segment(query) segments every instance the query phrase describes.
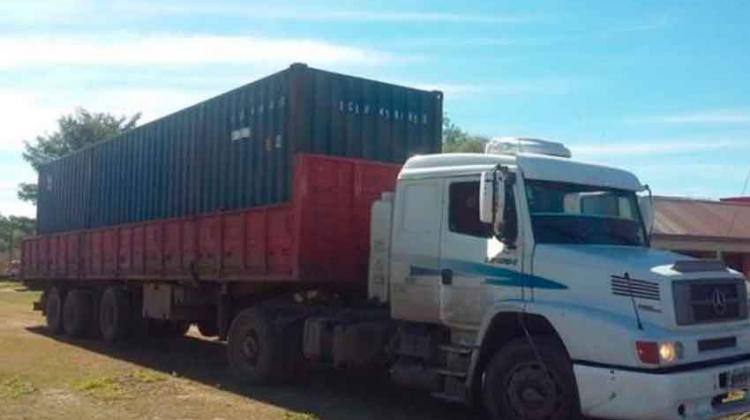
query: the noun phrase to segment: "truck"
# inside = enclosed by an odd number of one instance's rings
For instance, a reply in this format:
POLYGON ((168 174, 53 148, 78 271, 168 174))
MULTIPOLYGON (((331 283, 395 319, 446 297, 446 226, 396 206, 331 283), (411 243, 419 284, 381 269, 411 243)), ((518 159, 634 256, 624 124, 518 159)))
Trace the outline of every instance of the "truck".
MULTIPOLYGON (((349 156, 301 152, 290 155, 289 199, 275 203, 71 229, 57 229, 23 241, 21 274, 28 287, 44 291, 34 307, 43 312, 50 333, 99 338, 114 345, 136 336, 181 335, 194 323, 202 335, 226 341, 229 371, 242 380, 267 385, 292 382, 314 367, 387 373, 396 385, 423 389, 437 398, 480 408, 491 419, 573 419, 585 416, 628 419, 707 418, 749 411, 750 336, 746 279, 719 261, 697 259, 649 247, 654 215, 648 187, 629 171, 575 160, 562 143, 524 138, 500 138, 488 143, 485 153, 427 153, 410 155, 403 164, 349 156)), ((332 100, 329 105, 356 118, 365 118, 365 101, 351 106, 332 100)), ((417 125, 430 118, 420 114, 395 123, 417 125)), ((226 141, 243 134, 230 127, 226 141)), ((52 217, 54 207, 39 211, 52 217)))

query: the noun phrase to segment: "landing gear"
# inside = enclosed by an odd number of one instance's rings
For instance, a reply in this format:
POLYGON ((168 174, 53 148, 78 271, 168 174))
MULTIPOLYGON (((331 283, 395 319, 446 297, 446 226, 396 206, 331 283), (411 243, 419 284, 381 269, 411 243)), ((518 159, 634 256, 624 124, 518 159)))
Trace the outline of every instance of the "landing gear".
POLYGON ((484 405, 493 420, 565 420, 578 418, 578 401, 575 382, 570 361, 562 347, 556 339, 549 337, 534 337, 532 346, 528 339, 524 337, 512 341, 500 349, 494 356, 486 369, 482 393, 484 405))

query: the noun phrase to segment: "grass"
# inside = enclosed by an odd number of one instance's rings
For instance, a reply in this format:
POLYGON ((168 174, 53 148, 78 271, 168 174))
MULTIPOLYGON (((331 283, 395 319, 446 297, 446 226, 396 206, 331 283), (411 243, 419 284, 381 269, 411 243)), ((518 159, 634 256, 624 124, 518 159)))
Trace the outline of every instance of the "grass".
POLYGON ((104 400, 110 400, 134 398, 140 393, 147 391, 148 385, 165 381, 167 379, 162 375, 152 371, 142 370, 137 370, 113 375, 88 376, 78 380, 73 383, 73 389, 91 397, 104 400))
POLYGON ((29 381, 24 379, 18 375, 0 375, 0 398, 7 399, 17 399, 27 395, 33 393, 38 389, 29 381))

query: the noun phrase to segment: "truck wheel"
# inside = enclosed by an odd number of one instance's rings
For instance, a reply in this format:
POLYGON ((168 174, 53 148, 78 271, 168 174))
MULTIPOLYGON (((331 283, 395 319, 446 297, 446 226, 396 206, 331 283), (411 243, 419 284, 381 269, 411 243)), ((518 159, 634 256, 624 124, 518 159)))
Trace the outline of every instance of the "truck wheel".
POLYGON ((48 330, 53 334, 60 334, 63 330, 63 296, 61 290, 56 287, 50 287, 45 294, 45 319, 48 330))
POLYGON ((283 381, 283 368, 282 363, 283 349, 279 346, 271 318, 268 313, 260 309, 252 308, 241 311, 232 321, 227 338, 228 361, 233 374, 241 380, 254 384, 275 384, 283 381))
POLYGON ((217 322, 214 320, 203 320, 196 323, 199 333, 204 337, 209 338, 218 337, 219 333, 217 322))
POLYGON ((564 420, 580 418, 576 385, 571 363, 564 350, 556 339, 549 337, 535 337, 533 340, 536 350, 530 345, 528 339, 524 337, 512 341, 500 349, 494 356, 486 369, 482 391, 483 403, 492 420, 564 420))
POLYGON ((87 291, 81 290, 72 290, 67 293, 63 306, 63 328, 66 334, 72 337, 83 337, 89 332, 93 314, 92 304, 90 295, 87 291))
POLYGON ((124 340, 129 334, 131 327, 131 311, 129 299, 127 292, 123 289, 119 287, 108 287, 101 296, 99 312, 99 324, 101 336, 104 341, 109 344, 114 344, 124 340))

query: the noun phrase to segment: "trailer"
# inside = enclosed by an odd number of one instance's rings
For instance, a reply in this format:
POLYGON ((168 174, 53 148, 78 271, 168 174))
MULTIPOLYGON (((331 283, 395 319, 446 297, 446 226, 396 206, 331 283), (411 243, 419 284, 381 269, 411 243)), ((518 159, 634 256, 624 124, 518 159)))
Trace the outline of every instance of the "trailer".
MULTIPOLYGON (((135 178, 136 166, 91 165, 101 160, 110 161, 130 145, 94 147, 41 174, 40 186, 52 185, 38 213, 47 224, 42 235, 23 241, 21 274, 27 286, 44 291, 36 307, 43 312, 50 333, 99 338, 113 346, 138 336, 180 335, 193 323, 203 335, 226 341, 229 370, 241 380, 262 384, 289 383, 313 366, 387 373, 396 384, 423 389, 437 398, 481 407, 491 419, 575 419, 585 416, 628 419, 703 418, 750 411, 750 338, 747 285, 742 276, 717 261, 701 260, 649 248, 653 211, 648 187, 629 171, 577 161, 561 143, 521 138, 494 139, 483 154, 409 154, 404 163, 288 149, 289 182, 255 183, 256 178, 230 177, 258 160, 237 160, 225 174, 224 160, 189 160, 194 165, 209 161, 206 181, 172 183, 175 172, 148 165, 145 177, 135 178), (259 202, 242 200, 280 186, 291 195, 269 195, 259 202), (150 209, 130 216, 132 199, 150 209), (79 179, 73 195, 54 196, 79 179), (147 198, 160 191, 168 196, 157 205, 147 198), (109 196, 120 180, 127 188, 109 196), (87 180, 100 174, 107 182, 87 180)), ((361 129, 346 132, 362 137, 366 118, 389 118, 394 130, 426 130, 437 114, 396 113, 383 104, 352 100, 352 105, 323 101, 361 129)), ((253 125, 224 131, 222 150, 259 129, 253 125)), ((189 149, 173 139, 165 143, 165 151, 189 149)), ((416 150, 432 142, 405 142, 416 150)), ((442 99, 436 92, 422 92, 423 98, 442 99)))

